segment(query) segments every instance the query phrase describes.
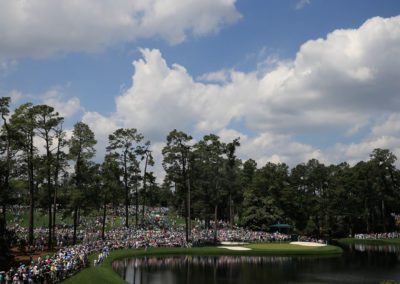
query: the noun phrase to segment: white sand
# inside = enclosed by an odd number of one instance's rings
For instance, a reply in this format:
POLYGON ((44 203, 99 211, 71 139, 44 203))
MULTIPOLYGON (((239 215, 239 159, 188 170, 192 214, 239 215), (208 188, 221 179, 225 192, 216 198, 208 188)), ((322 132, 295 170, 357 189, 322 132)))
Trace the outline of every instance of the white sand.
POLYGON ((220 243, 223 245, 229 245, 227 246, 232 245, 245 245, 249 243, 241 242, 235 242, 225 241, 224 243, 224 241, 220 243))
POLYGON ((250 248, 235 246, 221 246, 217 248, 222 248, 230 250, 243 251, 251 250, 250 248))
POLYGON ((313 242, 291 242, 290 244, 305 246, 319 247, 326 246, 326 244, 319 243, 313 242))

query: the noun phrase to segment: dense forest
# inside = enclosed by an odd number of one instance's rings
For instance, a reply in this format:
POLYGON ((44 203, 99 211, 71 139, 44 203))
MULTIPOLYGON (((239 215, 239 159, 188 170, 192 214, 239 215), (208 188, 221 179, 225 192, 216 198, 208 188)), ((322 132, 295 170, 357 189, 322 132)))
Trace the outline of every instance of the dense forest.
POLYGON ((151 169, 154 163, 150 142, 135 128, 118 129, 110 134, 105 156, 101 164, 94 161, 96 138, 89 126, 82 122, 76 122, 68 139, 63 125, 64 120, 51 106, 26 103, 10 111, 10 97, 0 97, 1 126, 0 145, 0 241, 5 244, 7 236, 7 210, 13 205, 23 205, 29 207, 29 242, 33 242, 33 213, 35 208, 46 210, 48 217, 48 240, 54 239, 56 214, 67 211, 73 218, 74 238, 79 224, 79 215, 95 211, 105 218, 114 208, 125 208, 125 226, 137 225, 143 222, 146 206, 162 206, 172 208, 186 220, 186 234, 189 239, 191 220, 201 219, 209 226, 212 220, 221 220, 255 230, 268 230, 271 224, 284 223, 292 225, 296 233, 321 237, 342 236, 362 232, 386 232, 396 230, 396 218, 400 211, 400 171, 395 167, 396 157, 389 149, 373 149, 369 161, 361 161, 352 166, 345 162, 337 165, 325 165, 314 159, 299 164, 292 168, 283 163, 259 165, 253 160, 242 161, 235 155, 241 142, 239 137, 228 143, 223 143, 218 136, 210 133, 195 143, 189 134, 174 129, 169 133, 162 151, 163 159, 162 164, 166 173, 164 181, 159 185, 151 169), (134 224, 129 223, 129 209, 134 206, 134 224))

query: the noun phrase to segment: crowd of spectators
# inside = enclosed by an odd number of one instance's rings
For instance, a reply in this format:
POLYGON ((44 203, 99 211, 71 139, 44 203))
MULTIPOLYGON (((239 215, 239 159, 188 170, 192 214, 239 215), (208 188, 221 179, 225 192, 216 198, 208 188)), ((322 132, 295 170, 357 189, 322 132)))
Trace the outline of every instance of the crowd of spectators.
POLYGON ((400 238, 400 233, 398 232, 390 232, 386 233, 374 233, 356 234, 355 233, 354 238, 359 239, 377 240, 378 239, 387 239, 400 238))
POLYGON ((36 260, 32 260, 29 264, 21 264, 15 268, 11 268, 6 272, 0 272, 0 283, 11 284, 44 283, 57 283, 79 271, 88 264, 88 254, 94 250, 90 245, 77 245, 75 246, 62 248, 57 253, 52 256, 40 257, 36 260))
MULTIPOLYGON (((100 265, 108 255, 110 250, 130 248, 169 247, 184 247, 199 246, 216 242, 272 242, 289 240, 289 236, 284 234, 252 231, 237 227, 232 227, 225 222, 219 221, 217 225, 217 232, 207 227, 204 222, 197 221, 193 223, 193 227, 189 235, 189 242, 186 241, 186 233, 183 225, 178 225, 167 217, 168 211, 164 208, 153 208, 146 211, 146 220, 139 225, 126 228, 121 225, 124 212, 121 210, 107 219, 107 231, 102 239, 100 219, 88 219, 82 218, 77 235, 77 239, 79 244, 72 246, 73 228, 69 226, 63 225, 57 227, 55 236, 57 252, 51 256, 41 257, 26 264, 21 263, 18 267, 14 267, 5 272, 0 272, 0 284, 51 283, 56 283, 72 275, 88 265, 88 256, 92 253, 99 253, 93 265, 100 265)), ((35 243, 31 246, 26 246, 26 252, 46 250, 48 233, 47 228, 35 228, 34 233, 35 243)), ((28 230, 17 223, 12 228, 23 242, 27 243, 28 230)), ((136 208, 129 208, 133 213, 136 208)), ((212 229, 214 224, 210 224, 212 229)))
POLYGON ((316 238, 307 236, 298 236, 298 241, 303 242, 308 242, 320 243, 322 244, 327 242, 321 239, 316 238))
MULTIPOLYGON (((19 283, 56 283, 72 275, 89 264, 87 258, 90 253, 95 252, 99 254, 93 265, 99 265, 108 255, 110 250, 128 248, 171 247, 188 247, 213 241, 215 234, 213 230, 207 229, 194 228, 191 232, 191 242, 186 242, 184 229, 178 226, 172 229, 158 228, 140 228, 136 227, 112 229, 105 233, 105 239, 102 239, 100 232, 93 232, 83 233, 82 243, 75 246, 61 247, 57 253, 50 257, 39 258, 27 265, 23 264, 16 268, 12 268, 6 273, 1 273, 0 280, 0 284, 19 283)), ((271 233, 250 231, 240 228, 230 229, 225 228, 217 230, 217 242, 224 242, 230 241, 253 242, 278 241, 284 241, 290 238, 286 235, 278 233, 271 233)))

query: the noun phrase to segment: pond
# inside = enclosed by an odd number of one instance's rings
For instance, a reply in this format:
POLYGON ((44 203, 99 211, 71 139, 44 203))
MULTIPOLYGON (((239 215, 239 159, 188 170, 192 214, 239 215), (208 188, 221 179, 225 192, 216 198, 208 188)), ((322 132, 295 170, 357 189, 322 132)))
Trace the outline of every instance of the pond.
POLYGON ((118 274, 129 283, 138 284, 206 283, 315 283, 378 283, 384 280, 393 280, 400 281, 400 247, 391 245, 379 246, 354 245, 345 248, 343 255, 332 257, 312 257, 268 256, 262 257, 218 256, 207 257, 203 256, 150 257, 125 259, 113 263, 113 267, 118 274))

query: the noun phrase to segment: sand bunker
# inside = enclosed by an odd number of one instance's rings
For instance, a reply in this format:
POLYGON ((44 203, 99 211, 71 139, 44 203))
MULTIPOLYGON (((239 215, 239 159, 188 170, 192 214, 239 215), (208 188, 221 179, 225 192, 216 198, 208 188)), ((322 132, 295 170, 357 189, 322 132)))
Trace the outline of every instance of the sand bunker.
POLYGON ((221 246, 217 248, 222 248, 230 250, 243 251, 252 250, 249 248, 237 246, 221 246))
POLYGON ((326 246, 326 244, 319 243, 315 242, 291 242, 290 244, 305 246, 319 247, 326 246))
POLYGON ((223 245, 229 245, 227 246, 234 245, 245 245, 249 243, 244 242, 237 242, 225 241, 224 243, 224 241, 220 243, 223 245))

